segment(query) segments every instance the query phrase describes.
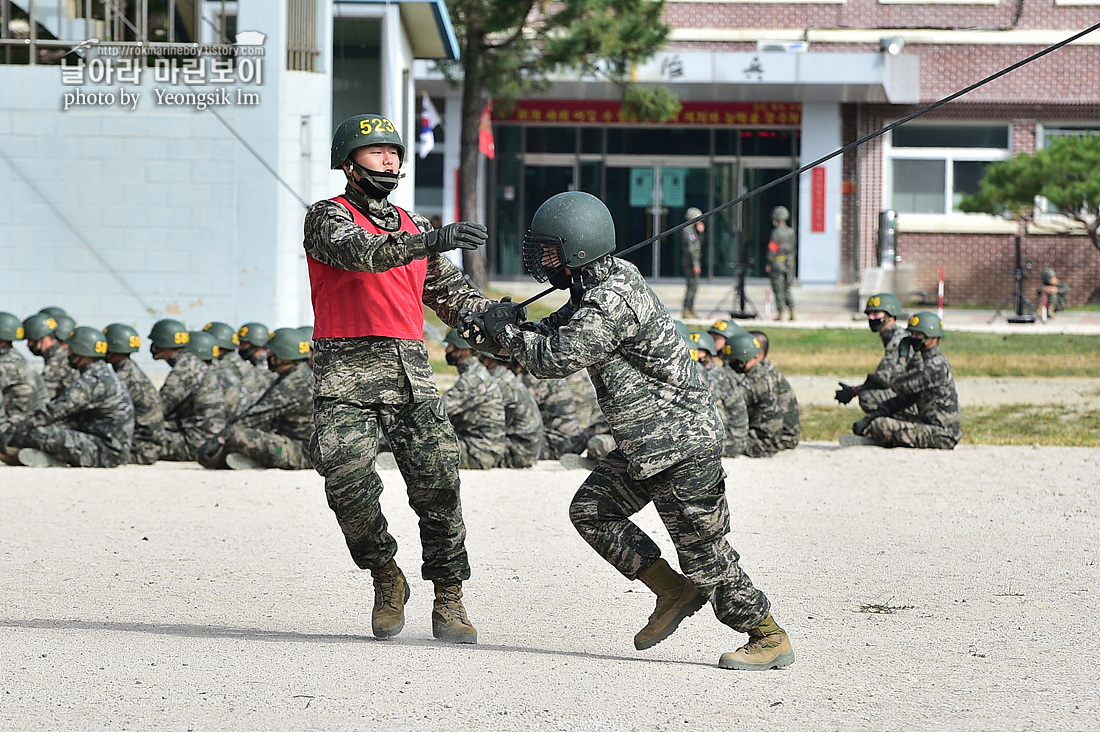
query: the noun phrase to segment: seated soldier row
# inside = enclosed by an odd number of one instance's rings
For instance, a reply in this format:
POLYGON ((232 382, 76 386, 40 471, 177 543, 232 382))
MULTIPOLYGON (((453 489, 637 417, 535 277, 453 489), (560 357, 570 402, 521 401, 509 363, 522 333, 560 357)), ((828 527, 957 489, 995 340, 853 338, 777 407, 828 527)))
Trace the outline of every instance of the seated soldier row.
POLYGON ((305 469, 311 467, 307 446, 312 435, 311 329, 283 328, 271 333, 263 324, 249 323, 237 330, 223 323, 209 323, 203 331, 188 331, 178 320, 158 320, 150 334, 152 357, 168 362, 172 369, 159 392, 129 356, 141 347, 141 337, 128 325, 115 323, 102 330, 77 326, 59 309, 45 309, 21 322, 11 313, 0 313, 0 372, 3 376, 3 413, 0 417, 0 460, 15 465, 111 467, 128 462, 148 465, 158 460, 199 460, 208 467, 305 469), (26 337, 29 350, 45 360, 42 376, 36 374, 10 344, 26 337))

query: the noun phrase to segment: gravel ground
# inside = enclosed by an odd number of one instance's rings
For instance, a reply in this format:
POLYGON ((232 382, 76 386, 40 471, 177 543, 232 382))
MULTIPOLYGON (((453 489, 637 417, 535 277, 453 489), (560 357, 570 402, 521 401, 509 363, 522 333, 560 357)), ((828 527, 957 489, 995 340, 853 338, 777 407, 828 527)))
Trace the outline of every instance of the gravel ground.
MULTIPOLYGON (((354 569, 314 472, 207 472, 193 465, 133 466, 110 470, 0 468, 0 508, 7 517, 0 552, 1 729, 338 730, 602 730, 1095 729, 1100 726, 1097 625, 1100 449, 965 446, 948 453, 810 444, 771 459, 726 461, 734 527, 730 537, 751 577, 772 599, 777 619, 790 631, 798 660, 786 670, 763 673, 722 671, 715 661, 743 641, 704 609, 667 640, 648 652, 635 652, 631 638, 652 610, 652 595, 618 575, 580 540, 565 517, 568 500, 586 474, 546 462, 529 471, 464 472, 463 493, 474 576, 466 585, 468 609, 481 634, 478 646, 445 646, 430 638, 430 585, 418 580, 416 523, 397 472, 383 470, 385 510, 401 546, 397 559, 413 580, 406 630, 391 642, 370 637, 370 575, 354 569)), ((671 547, 651 507, 637 516, 671 558, 671 547)))

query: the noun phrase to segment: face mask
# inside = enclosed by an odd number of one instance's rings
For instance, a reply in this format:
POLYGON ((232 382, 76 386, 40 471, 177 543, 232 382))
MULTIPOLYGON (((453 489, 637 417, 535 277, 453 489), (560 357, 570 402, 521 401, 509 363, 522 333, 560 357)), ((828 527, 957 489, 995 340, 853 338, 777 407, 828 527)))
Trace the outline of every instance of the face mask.
POLYGON ((926 350, 923 338, 919 339, 909 336, 904 339, 905 342, 912 351, 922 352, 926 350))
POLYGON ((731 368, 738 373, 744 374, 747 370, 746 364, 738 361, 734 361, 730 363, 731 368))
POLYGON ((885 319, 870 319, 868 322, 871 331, 877 333, 881 330, 885 322, 885 319))
POLYGON ((446 363, 452 366, 457 366, 458 360, 454 351, 445 353, 445 359, 446 363))
POLYGON ((396 188, 401 174, 382 171, 370 171, 359 168, 361 176, 355 183, 368 197, 375 199, 384 198, 396 188))

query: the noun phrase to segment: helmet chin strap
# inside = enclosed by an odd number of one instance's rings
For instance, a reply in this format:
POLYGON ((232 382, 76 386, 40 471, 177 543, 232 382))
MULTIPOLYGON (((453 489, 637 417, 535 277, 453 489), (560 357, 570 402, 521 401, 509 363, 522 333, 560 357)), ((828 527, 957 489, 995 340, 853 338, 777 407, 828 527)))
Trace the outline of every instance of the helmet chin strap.
POLYGON ((400 172, 392 174, 378 175, 383 171, 372 171, 349 159, 348 166, 345 170, 345 175, 348 181, 366 190, 367 186, 363 183, 383 192, 389 192, 395 189, 399 180, 406 175, 400 172), (357 180, 352 173, 356 172, 360 175, 357 180))

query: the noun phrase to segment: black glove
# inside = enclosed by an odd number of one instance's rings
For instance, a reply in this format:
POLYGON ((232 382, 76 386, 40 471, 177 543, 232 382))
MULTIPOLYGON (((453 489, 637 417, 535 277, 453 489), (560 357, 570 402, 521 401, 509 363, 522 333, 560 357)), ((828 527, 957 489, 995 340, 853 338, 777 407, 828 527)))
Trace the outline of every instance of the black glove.
POLYGON ((219 441, 217 437, 212 437, 202 444, 196 452, 196 461, 204 467, 211 469, 229 469, 225 459, 227 452, 226 446, 219 441))
POLYGON ((459 311, 459 319, 456 328, 460 336, 476 349, 482 352, 497 356, 507 355, 507 351, 496 339, 487 327, 484 320, 484 313, 475 312, 465 308, 459 311))
POLYGON ((853 400, 858 394, 857 388, 839 381, 841 388, 835 392, 835 400, 842 404, 847 404, 853 400))
POLYGON ((865 380, 865 386, 874 389, 884 389, 890 386, 887 381, 876 373, 869 373, 865 380))
POLYGON ((425 232, 425 245, 429 252, 440 253, 456 249, 475 250, 487 243, 487 228, 482 224, 474 222, 461 221, 445 225, 441 229, 425 232))
POLYGON ((503 331, 505 326, 512 324, 516 325, 526 320, 527 314, 526 308, 512 301, 510 296, 504 296, 499 303, 494 303, 482 314, 484 324, 495 340, 503 331))
POLYGON ((866 416, 853 424, 852 432, 856 435, 863 436, 874 418, 873 416, 866 416))

